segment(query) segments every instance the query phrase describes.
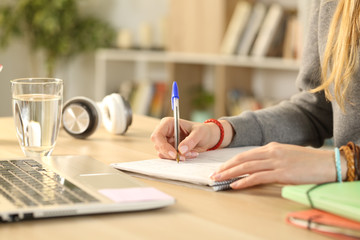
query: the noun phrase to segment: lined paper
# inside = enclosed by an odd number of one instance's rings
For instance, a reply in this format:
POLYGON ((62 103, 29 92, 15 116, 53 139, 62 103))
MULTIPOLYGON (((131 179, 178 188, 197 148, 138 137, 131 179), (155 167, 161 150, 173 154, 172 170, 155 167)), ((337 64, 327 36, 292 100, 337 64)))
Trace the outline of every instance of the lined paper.
POLYGON ((217 170, 220 165, 237 154, 254 148, 255 147, 242 147, 240 148, 226 148, 202 153, 201 152, 197 158, 191 159, 178 163, 174 160, 162 159, 151 159, 139 161, 116 163, 111 165, 118 169, 148 176, 191 183, 200 185, 215 186, 219 183, 210 179, 210 175, 217 170))

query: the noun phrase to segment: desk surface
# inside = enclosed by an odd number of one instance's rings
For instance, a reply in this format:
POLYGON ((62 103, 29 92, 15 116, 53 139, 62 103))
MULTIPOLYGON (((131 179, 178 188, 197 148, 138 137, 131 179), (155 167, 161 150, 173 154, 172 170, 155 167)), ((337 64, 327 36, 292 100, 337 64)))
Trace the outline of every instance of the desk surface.
MULTIPOLYGON (((288 212, 305 209, 300 204, 281 198, 281 186, 275 185, 267 185, 239 191, 214 192, 200 189, 151 180, 137 179, 175 197, 177 201, 174 205, 161 209, 137 212, 47 219, 12 223, 0 224, 0 239, 32 239, 36 240, 49 239, 55 240, 84 239, 90 240, 97 239, 228 239, 328 239, 321 235, 286 224, 285 217, 288 212)), ((112 135, 101 128, 87 140, 74 139, 61 130, 53 155, 88 155, 107 164, 118 162, 142 160, 157 157, 149 136, 159 120, 141 116, 134 116, 133 123, 125 136, 112 135)), ((0 118, 0 158, 15 157, 23 156, 17 141, 12 118, 0 118)))

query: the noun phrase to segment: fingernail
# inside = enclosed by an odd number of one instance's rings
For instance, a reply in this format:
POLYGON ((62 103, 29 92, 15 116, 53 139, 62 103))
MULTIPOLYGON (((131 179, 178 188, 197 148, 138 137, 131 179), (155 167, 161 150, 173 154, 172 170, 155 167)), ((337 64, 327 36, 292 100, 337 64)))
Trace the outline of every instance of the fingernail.
POLYGON ((179 148, 179 152, 182 154, 185 154, 188 150, 188 146, 184 145, 179 148))
POLYGON ((221 174, 217 173, 213 176, 214 181, 215 180, 219 180, 221 178, 221 174))
POLYGON ((168 153, 173 160, 176 156, 176 153, 172 151, 169 151, 168 153))
POLYGON ((234 182, 230 184, 231 189, 232 188, 236 188, 239 184, 238 182, 234 182))
POLYGON ((200 155, 199 154, 198 152, 193 152, 191 153, 192 157, 196 157, 200 155))
POLYGON ((184 156, 180 156, 180 160, 183 161, 185 161, 186 160, 184 156))
POLYGON ((190 152, 189 152, 185 154, 185 157, 192 157, 192 153, 190 152))
POLYGON ((209 178, 213 179, 216 174, 216 172, 213 172, 213 173, 209 175, 209 178))

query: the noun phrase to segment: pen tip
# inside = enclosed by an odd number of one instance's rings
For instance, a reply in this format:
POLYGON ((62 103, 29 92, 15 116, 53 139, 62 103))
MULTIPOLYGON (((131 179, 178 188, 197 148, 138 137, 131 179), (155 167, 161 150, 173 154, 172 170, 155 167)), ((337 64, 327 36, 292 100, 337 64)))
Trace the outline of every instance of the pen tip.
POLYGON ((177 153, 176 158, 177 163, 179 163, 180 159, 180 155, 181 154, 177 153))

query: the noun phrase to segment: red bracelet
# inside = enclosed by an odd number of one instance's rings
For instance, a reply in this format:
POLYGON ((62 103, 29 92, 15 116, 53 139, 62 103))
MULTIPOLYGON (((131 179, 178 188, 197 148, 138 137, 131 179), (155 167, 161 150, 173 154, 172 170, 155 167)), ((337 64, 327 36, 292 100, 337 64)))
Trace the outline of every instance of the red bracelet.
POLYGON ((218 148, 219 148, 222 143, 224 139, 224 129, 222 125, 218 120, 214 119, 209 119, 203 122, 206 123, 214 123, 219 127, 220 131, 220 138, 217 144, 213 147, 208 149, 207 151, 214 150, 218 148))

